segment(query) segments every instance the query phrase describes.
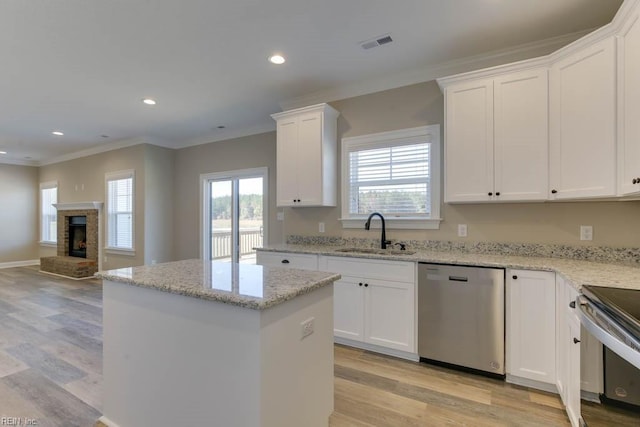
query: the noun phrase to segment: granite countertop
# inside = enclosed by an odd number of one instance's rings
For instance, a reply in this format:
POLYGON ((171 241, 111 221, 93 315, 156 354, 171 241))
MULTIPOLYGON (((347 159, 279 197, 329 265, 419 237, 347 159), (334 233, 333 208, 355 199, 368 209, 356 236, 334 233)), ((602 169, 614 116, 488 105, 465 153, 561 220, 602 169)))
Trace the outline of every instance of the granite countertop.
POLYGON ((106 280, 159 290, 171 293, 230 304, 251 309, 261 310, 274 306, 332 283, 340 278, 340 274, 246 264, 236 264, 221 262, 210 262, 194 259, 147 266, 131 267, 98 272, 96 276, 106 280))
POLYGON ((423 250, 407 249, 415 253, 407 255, 399 254, 387 254, 346 252, 336 252, 343 246, 318 245, 281 244, 268 246, 257 250, 268 252, 298 253, 374 259, 380 259, 400 261, 441 263, 447 264, 510 268, 547 271, 557 272, 578 290, 585 285, 634 289, 640 289, 640 266, 636 265, 620 263, 608 263, 591 261, 529 256, 502 255, 448 251, 423 250))

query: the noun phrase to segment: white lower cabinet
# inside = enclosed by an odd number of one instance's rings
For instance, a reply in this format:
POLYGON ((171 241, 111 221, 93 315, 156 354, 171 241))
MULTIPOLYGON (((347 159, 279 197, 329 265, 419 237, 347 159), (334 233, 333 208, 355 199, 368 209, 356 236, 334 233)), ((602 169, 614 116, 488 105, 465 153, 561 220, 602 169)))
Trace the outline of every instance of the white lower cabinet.
POLYGON ((350 344, 364 343, 407 353, 416 353, 415 263, 411 262, 377 260, 356 258, 321 256, 319 260, 319 270, 340 273, 343 277, 334 284, 334 337, 348 339, 350 344))
MULTIPOLYGON (((506 299, 507 303, 506 324, 506 371, 510 381, 517 382, 522 379, 550 385, 549 389, 553 389, 556 384, 556 302, 555 273, 540 271, 517 270, 509 269, 507 273, 506 299)), ((522 384, 536 386, 526 381, 522 384)))
POLYGON ((580 406, 581 393, 580 392, 580 342, 581 332, 579 319, 572 313, 566 313, 566 327, 568 331, 569 338, 566 342, 567 346, 567 350, 568 371, 567 376, 566 399, 565 404, 567 413, 571 423, 572 427, 576 427, 580 426, 581 411, 580 406))
POLYGON ((362 282, 347 276, 339 280, 334 283, 334 336, 357 341, 364 341, 364 303, 362 282))
POLYGON ((557 305, 556 309, 557 319, 557 335, 556 339, 557 345, 556 355, 557 365, 557 389, 566 408, 568 416, 573 427, 578 427, 580 423, 581 373, 581 326, 579 320, 571 303, 576 299, 578 292, 558 274, 556 281, 556 289, 557 305))

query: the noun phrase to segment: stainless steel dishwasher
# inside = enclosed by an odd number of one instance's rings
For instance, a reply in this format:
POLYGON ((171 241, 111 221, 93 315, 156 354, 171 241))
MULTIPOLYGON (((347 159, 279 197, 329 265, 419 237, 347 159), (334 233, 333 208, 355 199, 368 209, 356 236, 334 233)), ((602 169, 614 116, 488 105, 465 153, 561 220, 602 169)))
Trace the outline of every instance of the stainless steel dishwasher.
POLYGON ((421 361, 449 365, 454 365, 500 376, 505 374, 505 269, 445 265, 420 263, 418 267, 418 349, 421 361))

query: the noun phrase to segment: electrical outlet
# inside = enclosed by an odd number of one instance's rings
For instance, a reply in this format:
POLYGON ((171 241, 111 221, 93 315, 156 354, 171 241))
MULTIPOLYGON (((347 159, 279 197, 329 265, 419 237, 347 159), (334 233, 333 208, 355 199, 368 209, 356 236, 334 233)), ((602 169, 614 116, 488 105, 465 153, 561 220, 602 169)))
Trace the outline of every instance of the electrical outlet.
POLYGON ((314 331, 314 317, 312 317, 300 323, 301 329, 301 339, 303 339, 308 336, 312 334, 314 331))
POLYGON ((278 211, 277 214, 277 220, 279 221, 283 221, 284 219, 284 211, 278 211))
POLYGON ((325 231, 325 223, 323 222, 319 222, 319 231, 320 233, 324 233, 325 231))
POLYGON ((591 226, 581 225, 580 228, 580 240, 585 241, 592 241, 593 239, 593 227, 591 226))
POLYGON ((465 224, 458 224, 458 237, 467 237, 467 225, 465 224))

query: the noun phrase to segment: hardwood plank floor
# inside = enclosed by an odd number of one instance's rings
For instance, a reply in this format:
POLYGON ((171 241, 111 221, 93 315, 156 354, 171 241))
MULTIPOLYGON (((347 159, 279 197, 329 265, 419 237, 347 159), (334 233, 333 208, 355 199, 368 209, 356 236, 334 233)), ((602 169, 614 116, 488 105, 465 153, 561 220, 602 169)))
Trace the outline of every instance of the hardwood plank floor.
MULTIPOLYGON (((95 279, 75 281, 39 273, 35 267, 0 270, 0 417, 17 417, 36 419, 39 426, 65 427, 94 425, 102 411, 102 283, 95 279)), ((406 361, 344 346, 335 345, 335 410, 330 420, 330 427, 399 426, 570 426, 562 405, 557 395, 537 391, 496 380, 438 367, 406 361)), ((640 426, 640 414, 583 401, 583 415, 590 427, 609 426, 640 426)))

